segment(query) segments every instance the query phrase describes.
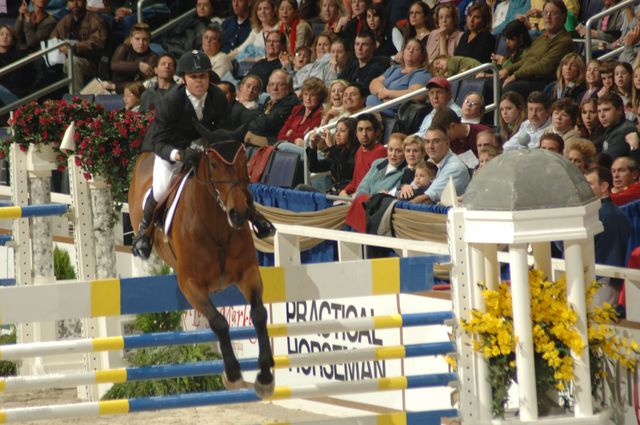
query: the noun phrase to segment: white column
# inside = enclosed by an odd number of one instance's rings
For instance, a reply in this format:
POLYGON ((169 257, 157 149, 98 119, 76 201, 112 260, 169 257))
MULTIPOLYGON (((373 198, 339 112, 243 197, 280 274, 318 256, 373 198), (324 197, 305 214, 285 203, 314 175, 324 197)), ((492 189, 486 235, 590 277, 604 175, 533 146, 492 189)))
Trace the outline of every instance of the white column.
POLYGON ((484 270, 485 280, 487 288, 495 290, 498 286, 500 282, 500 266, 498 261, 497 252, 497 245, 493 244, 483 244, 484 262, 484 270))
POLYGON ((539 270, 543 272, 546 278, 550 279, 552 278, 551 261, 551 247, 549 242, 539 242, 532 244, 534 260, 534 268, 539 270))
MULTIPOLYGON (((471 256, 471 267, 472 275, 469 280, 472 287, 472 292, 473 296, 472 303, 472 308, 481 311, 485 311, 485 305, 482 293, 485 276, 485 268, 484 245, 480 244, 469 244, 469 248, 471 256)), ((491 406, 492 402, 492 394, 489 382, 489 376, 488 363, 482 354, 476 353, 475 357, 478 389, 478 399, 481 406, 491 406)), ((480 411, 481 415, 481 419, 487 420, 487 417, 482 417, 483 413, 486 414, 486 408, 480 411)))
POLYGON ((591 389, 588 344, 587 321, 587 310, 585 292, 582 246, 581 241, 573 241, 564 241, 566 268, 567 294, 568 303, 574 308, 578 316, 577 320, 576 327, 582 339, 585 343, 585 347, 581 353, 572 353, 574 360, 574 377, 575 387, 574 391, 575 417, 591 416, 593 412, 591 389))
POLYGON ((529 282, 526 244, 516 244, 510 246, 510 263, 514 332, 517 338, 516 351, 516 362, 519 393, 520 419, 524 421, 533 421, 538 419, 538 414, 535 373, 531 315, 529 282))

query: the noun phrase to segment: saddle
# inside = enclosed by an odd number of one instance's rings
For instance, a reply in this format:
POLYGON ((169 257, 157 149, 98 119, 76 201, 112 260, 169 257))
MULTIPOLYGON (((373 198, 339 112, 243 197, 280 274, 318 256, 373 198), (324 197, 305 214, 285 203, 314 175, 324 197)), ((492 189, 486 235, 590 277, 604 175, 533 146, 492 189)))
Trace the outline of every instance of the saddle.
POLYGON ((161 202, 155 208, 151 222, 145 232, 147 236, 152 237, 157 225, 163 233, 165 239, 167 238, 171 225, 173 216, 182 193, 187 181, 193 174, 194 169, 191 168, 187 170, 183 170, 178 174, 172 177, 170 183, 170 187, 168 191, 168 196, 161 202))

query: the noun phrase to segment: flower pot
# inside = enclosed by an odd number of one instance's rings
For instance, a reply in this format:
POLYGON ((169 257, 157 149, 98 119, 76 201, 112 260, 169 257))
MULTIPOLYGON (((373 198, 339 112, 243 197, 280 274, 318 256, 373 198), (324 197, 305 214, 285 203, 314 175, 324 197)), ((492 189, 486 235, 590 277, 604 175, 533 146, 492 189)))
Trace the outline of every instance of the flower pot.
POLYGON ((30 145, 26 153, 26 169, 30 172, 49 172, 57 168, 56 161, 56 154, 51 145, 30 145))

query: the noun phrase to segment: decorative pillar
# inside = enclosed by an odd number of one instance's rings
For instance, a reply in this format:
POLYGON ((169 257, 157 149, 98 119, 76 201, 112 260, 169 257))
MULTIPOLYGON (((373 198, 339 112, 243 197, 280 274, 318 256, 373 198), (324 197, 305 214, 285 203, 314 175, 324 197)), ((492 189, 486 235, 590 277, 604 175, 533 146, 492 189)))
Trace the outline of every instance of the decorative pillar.
POLYGON ((586 295, 584 277, 582 245, 580 241, 573 240, 564 242, 566 267, 567 295, 567 301, 575 310, 577 314, 576 328, 585 344, 585 348, 579 353, 571 353, 574 360, 574 409, 576 417, 592 416, 593 410, 591 388, 588 343, 586 295))
POLYGON ((497 244, 487 243, 489 244, 482 244, 484 256, 484 269, 485 281, 487 288, 493 290, 497 290, 498 286, 500 282, 500 266, 498 261, 497 252, 497 244))
POLYGON ((536 243, 532 243, 533 252, 534 260, 534 268, 543 272, 544 276, 549 279, 553 278, 552 277, 551 256, 551 246, 549 242, 540 242, 536 243))
POLYGON ((514 332, 517 339, 516 348, 516 363, 519 393, 520 419, 524 421, 533 421, 538 419, 538 412, 536 386, 536 378, 534 362, 534 352, 531 315, 529 278, 528 274, 527 249, 527 244, 515 244, 510 246, 510 265, 514 332))
POLYGON ((113 215, 114 211, 111 187, 103 180, 95 177, 89 184, 91 195, 92 211, 96 260, 96 278, 100 279, 116 277, 115 245, 114 240, 113 228, 114 222, 113 215))

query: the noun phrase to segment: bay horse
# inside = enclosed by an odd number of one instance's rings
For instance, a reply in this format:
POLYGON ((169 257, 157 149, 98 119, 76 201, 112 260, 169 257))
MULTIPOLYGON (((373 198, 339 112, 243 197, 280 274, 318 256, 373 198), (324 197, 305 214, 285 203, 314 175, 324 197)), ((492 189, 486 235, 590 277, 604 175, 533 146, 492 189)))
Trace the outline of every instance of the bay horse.
MULTIPOLYGON (((194 123, 203 140, 204 149, 195 173, 186 183, 175 212, 169 234, 165 235, 160 226, 155 226, 153 233, 153 246, 157 253, 175 270, 180 289, 192 306, 206 318, 211 329, 217 335, 224 364, 223 382, 228 390, 244 386, 239 363, 232 349, 227 320, 216 308, 209 297, 210 293, 222 290, 231 284, 235 284, 250 304, 250 313, 257 336, 259 349, 258 365, 260 369, 254 387, 259 397, 271 396, 274 389, 274 379, 271 368, 275 365, 267 331, 267 313, 262 300, 263 288, 256 253, 248 220, 248 213, 253 201, 249 190, 245 150, 242 144, 235 141, 215 141, 216 135, 198 123, 194 123)), ((142 216, 142 203, 146 193, 151 186, 154 155, 150 153, 143 153, 136 163, 129 192, 130 217, 134 229, 138 229, 142 216)), ((169 205, 175 194, 173 190, 166 204, 169 205)))

